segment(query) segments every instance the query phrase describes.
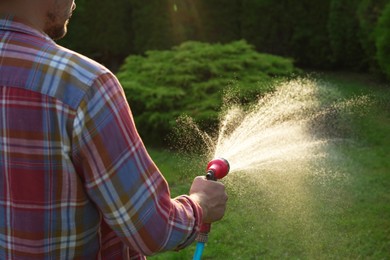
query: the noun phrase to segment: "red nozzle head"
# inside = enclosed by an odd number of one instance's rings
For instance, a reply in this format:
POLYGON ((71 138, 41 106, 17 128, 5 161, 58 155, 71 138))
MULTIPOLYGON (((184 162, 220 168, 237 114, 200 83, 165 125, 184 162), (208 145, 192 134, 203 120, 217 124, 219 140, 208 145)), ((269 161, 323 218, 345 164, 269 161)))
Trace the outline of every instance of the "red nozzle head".
POLYGON ((207 172, 206 177, 209 179, 214 180, 221 179, 227 175, 230 169, 230 166, 227 160, 223 158, 217 158, 210 161, 207 166, 207 172))

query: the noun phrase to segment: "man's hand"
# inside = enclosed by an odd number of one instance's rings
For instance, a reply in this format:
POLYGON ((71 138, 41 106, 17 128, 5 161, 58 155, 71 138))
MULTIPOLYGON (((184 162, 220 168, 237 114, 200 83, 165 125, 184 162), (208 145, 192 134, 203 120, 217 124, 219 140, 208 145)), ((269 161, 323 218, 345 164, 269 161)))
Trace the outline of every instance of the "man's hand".
POLYGON ((216 181, 212 181, 208 180, 204 177, 199 176, 195 178, 193 182, 189 193, 191 198, 200 204, 203 211, 203 218, 202 223, 211 223, 220 220, 223 216, 225 212, 227 199, 228 198, 226 193, 224 184, 216 181))

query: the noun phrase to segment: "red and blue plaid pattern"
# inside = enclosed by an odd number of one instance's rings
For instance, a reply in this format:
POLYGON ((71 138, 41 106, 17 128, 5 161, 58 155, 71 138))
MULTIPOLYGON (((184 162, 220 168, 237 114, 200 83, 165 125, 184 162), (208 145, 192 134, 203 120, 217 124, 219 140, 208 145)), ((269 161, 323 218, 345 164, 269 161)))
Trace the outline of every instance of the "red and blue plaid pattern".
POLYGON ((156 252, 184 247, 193 241, 198 230, 202 213, 200 207, 187 196, 171 199, 167 183, 149 156, 136 130, 130 110, 121 87, 115 76, 102 66, 82 56, 57 45, 45 35, 11 16, 0 16, 0 259, 138 259, 156 252))

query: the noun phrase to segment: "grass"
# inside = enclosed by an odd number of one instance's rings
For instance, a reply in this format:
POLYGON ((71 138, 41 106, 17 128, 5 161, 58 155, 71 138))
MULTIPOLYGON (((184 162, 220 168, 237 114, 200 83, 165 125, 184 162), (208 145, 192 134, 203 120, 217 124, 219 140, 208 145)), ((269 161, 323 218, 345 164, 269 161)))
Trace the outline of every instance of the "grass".
MULTIPOLYGON (((368 95, 374 101, 361 115, 350 114, 348 120, 341 122, 349 125, 344 130, 342 141, 329 145, 327 152, 331 155, 328 161, 319 165, 286 165, 290 175, 264 172, 260 174, 241 173, 228 176, 225 181, 229 195, 228 209, 223 220, 213 225, 205 250, 203 259, 390 259, 390 87, 383 87, 358 75, 332 74, 316 75, 331 84, 328 86, 335 89, 339 99, 350 98, 355 96, 368 95)), ((160 150, 150 149, 151 155, 164 174, 171 186, 172 197, 187 192, 193 177, 203 174, 205 165, 203 158, 195 158, 160 150)), ((152 259, 191 259, 195 249, 193 245, 179 252, 169 252, 150 257, 152 259)))

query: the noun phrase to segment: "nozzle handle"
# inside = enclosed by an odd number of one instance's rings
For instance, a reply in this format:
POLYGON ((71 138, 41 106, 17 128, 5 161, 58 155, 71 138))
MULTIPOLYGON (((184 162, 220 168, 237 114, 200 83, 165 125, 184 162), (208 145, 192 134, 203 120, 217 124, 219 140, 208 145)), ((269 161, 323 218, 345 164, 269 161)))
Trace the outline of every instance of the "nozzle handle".
MULTIPOLYGON (((227 160, 223 158, 216 158, 208 163, 207 167, 206 178, 208 180, 216 181, 219 179, 221 179, 227 175, 230 169, 230 166, 227 160)), ((195 260, 199 260, 201 257, 203 251, 204 245, 208 240, 208 233, 210 232, 211 228, 211 224, 209 223, 202 223, 200 227, 200 228, 196 241, 198 241, 196 251, 193 259, 195 260)))
MULTIPOLYGON (((230 166, 227 160, 223 158, 218 158, 211 160, 208 164, 206 170, 207 170, 206 175, 206 179, 209 180, 216 181, 219 179, 221 179, 227 175, 230 169, 230 166)), ((211 227, 211 223, 203 223, 201 225, 199 234, 197 238, 198 243, 199 242, 207 242, 207 236, 210 231, 211 227)))
POLYGON ((207 243, 208 239, 208 233, 210 232, 211 228, 211 224, 209 223, 202 223, 200 229, 200 230, 196 239, 197 242, 200 242, 207 243))

